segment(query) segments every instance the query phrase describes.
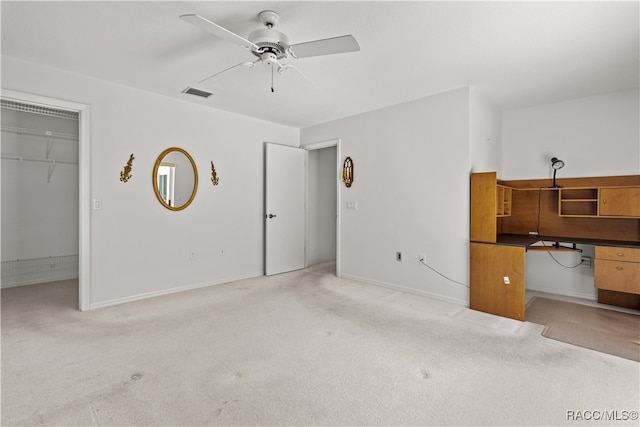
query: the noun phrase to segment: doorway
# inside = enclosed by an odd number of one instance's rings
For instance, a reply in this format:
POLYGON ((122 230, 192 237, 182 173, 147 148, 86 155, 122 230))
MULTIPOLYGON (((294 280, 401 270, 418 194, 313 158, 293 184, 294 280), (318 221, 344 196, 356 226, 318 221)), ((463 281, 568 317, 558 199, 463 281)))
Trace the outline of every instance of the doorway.
POLYGON ((78 280, 79 310, 90 309, 89 282, 89 220, 90 216, 89 189, 89 107, 85 105, 3 89, 2 94, 2 211, 2 287, 26 285, 66 279, 75 276, 78 280))
POLYGON ((307 182, 307 230, 306 249, 307 257, 306 262, 307 266, 330 262, 336 262, 336 275, 339 275, 339 187, 340 183, 339 166, 339 139, 307 145, 303 147, 308 151, 307 182))

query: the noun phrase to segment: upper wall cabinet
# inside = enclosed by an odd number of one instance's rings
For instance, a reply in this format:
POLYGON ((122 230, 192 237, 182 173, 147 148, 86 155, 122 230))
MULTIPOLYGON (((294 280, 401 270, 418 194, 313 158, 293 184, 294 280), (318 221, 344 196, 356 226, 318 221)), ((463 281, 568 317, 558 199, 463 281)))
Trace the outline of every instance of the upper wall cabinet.
POLYGON ((497 218, 511 216, 512 208, 512 188, 499 183, 496 172, 472 173, 471 178, 470 200, 471 206, 470 229, 470 238, 474 241, 496 242, 497 226, 497 218))
POLYGON ((635 217, 640 217, 640 186, 638 187, 619 187, 601 188, 599 196, 599 215, 604 216, 635 217))
POLYGON ((640 186, 622 186, 620 187, 568 187, 559 189, 559 215, 566 217, 607 217, 630 218, 640 218, 640 186))

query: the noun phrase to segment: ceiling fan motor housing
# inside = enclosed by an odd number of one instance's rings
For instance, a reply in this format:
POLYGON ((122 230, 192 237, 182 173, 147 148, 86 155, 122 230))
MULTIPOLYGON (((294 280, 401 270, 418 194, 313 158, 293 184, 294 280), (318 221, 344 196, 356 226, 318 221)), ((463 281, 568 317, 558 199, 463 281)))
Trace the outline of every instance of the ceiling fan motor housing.
POLYGON ((271 28, 264 28, 253 31, 249 36, 248 40, 260 47, 260 51, 253 51, 254 55, 261 57, 263 52, 269 52, 274 54, 278 60, 287 57, 287 50, 289 47, 289 42, 288 37, 284 34, 271 28))

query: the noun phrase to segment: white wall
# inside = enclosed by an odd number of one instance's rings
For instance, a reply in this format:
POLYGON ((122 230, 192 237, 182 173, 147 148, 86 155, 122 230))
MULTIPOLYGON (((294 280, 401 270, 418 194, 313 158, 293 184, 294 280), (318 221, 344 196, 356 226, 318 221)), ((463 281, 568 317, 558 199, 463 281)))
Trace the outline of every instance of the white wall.
POLYGON ((263 140, 298 146, 299 130, 220 111, 110 83, 28 63, 2 56, 2 84, 3 88, 88 104, 91 108, 91 198, 103 200, 103 209, 91 211, 91 306, 96 307, 191 287, 203 286, 263 274, 263 140), (165 149, 172 146, 184 148, 195 160, 199 174, 199 188, 193 203, 186 210, 175 212, 162 207, 154 195, 151 176, 155 159, 165 149), (119 175, 132 152, 135 156, 131 180, 127 183, 120 182, 119 175), (215 188, 210 181, 210 163, 213 159, 221 183, 215 188), (197 260, 188 260, 192 250, 197 256, 197 260))
POLYGON ((307 197, 308 205, 307 265, 313 265, 336 260, 336 211, 337 207, 336 192, 336 183, 338 178, 337 163, 337 146, 308 151, 308 193, 307 197))
MULTIPOLYGON (((555 155, 565 161, 566 166, 558 172, 558 177, 578 177, 640 174, 640 116, 638 90, 633 90, 606 94, 557 103, 503 112, 503 179, 525 179, 548 178, 552 176, 549 159, 555 155)), ((591 299, 596 297, 593 278, 593 269, 578 268, 570 269, 561 267, 545 253, 527 253, 527 289, 591 299)), ((579 263, 580 256, 576 254, 554 254, 564 266, 573 266, 579 263)), ((582 246, 585 255, 593 257, 593 246, 582 246)))
POLYGON ((640 118, 638 89, 582 98, 565 102, 507 111, 503 112, 503 179, 523 179, 550 178, 552 174, 549 159, 555 156, 565 161, 565 167, 557 173, 557 177, 578 177, 620 175, 632 175, 640 173, 640 145, 639 140, 640 118))
POLYGON ((343 276, 432 296, 468 305, 468 289, 443 278, 418 262, 418 254, 425 254, 429 264, 452 279, 468 284, 469 194, 469 89, 465 88, 303 129, 301 133, 301 145, 341 138, 341 156, 351 156, 354 162, 354 182, 351 188, 341 187, 340 223, 341 227, 341 272, 343 276), (358 210, 347 210, 346 205, 350 201, 357 201, 358 210), (397 251, 403 252, 403 262, 397 262, 394 257, 397 251))
POLYGON ((474 88, 470 88, 470 95, 469 99, 470 111, 469 117, 470 129, 469 141, 470 147, 470 152, 471 172, 487 172, 496 171, 501 179, 502 165, 502 113, 498 110, 481 94, 474 88))

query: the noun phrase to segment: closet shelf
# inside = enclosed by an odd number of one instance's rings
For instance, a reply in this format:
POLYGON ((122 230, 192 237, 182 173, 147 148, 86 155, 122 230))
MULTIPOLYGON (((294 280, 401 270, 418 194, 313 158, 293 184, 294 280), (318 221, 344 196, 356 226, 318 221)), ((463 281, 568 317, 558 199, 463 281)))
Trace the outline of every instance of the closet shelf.
POLYGON ((78 165, 78 162, 68 161, 64 161, 52 159, 35 158, 18 156, 8 155, 2 155, 1 158, 3 159, 10 160, 23 161, 36 162, 40 162, 54 164, 65 164, 78 165))
POLYGON ((2 160, 9 160, 33 162, 47 163, 48 165, 47 183, 50 183, 51 178, 57 164, 61 164, 78 165, 78 162, 66 161, 59 161, 54 159, 50 159, 34 158, 17 156, 7 155, 1 155, 2 160))
POLYGON ((8 132, 21 135, 29 135, 66 140, 74 141, 78 141, 78 136, 70 134, 65 133, 26 128, 5 125, 1 125, 1 132, 8 132))

